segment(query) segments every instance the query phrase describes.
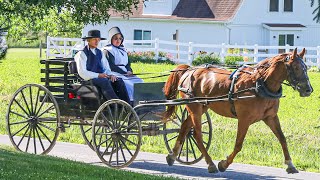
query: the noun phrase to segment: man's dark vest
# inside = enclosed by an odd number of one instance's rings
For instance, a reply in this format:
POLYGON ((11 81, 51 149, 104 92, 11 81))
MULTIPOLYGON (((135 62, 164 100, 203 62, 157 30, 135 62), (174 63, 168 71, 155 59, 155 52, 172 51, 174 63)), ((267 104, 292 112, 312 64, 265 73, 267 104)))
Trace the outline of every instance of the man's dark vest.
POLYGON ((87 62, 86 67, 88 71, 90 71, 98 73, 103 73, 104 71, 104 69, 102 65, 102 51, 96 48, 95 50, 96 54, 96 55, 87 47, 89 46, 85 46, 83 50, 87 57, 87 62))

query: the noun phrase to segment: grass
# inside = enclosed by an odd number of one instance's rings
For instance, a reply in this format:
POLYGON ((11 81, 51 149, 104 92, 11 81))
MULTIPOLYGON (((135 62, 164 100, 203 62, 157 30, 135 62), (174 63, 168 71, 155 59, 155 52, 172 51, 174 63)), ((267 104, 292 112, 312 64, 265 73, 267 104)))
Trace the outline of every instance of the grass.
MULTIPOLYGON (((299 97, 298 92, 293 91, 291 87, 283 86, 286 97, 281 99, 280 108, 278 113, 284 134, 287 138, 288 147, 295 166, 300 170, 316 172, 320 172, 320 98, 320 73, 316 72, 310 72, 309 75, 311 83, 314 89, 314 93, 310 97, 304 98, 299 97)), ((6 134, 5 125, 5 116, 8 103, 12 94, 21 86, 27 83, 35 83, 42 84, 39 79, 44 76, 39 72, 42 67, 39 62, 38 53, 38 49, 9 49, 6 59, 0 61, 0 134, 6 134)), ((280 144, 269 128, 263 122, 259 122, 250 127, 241 152, 235 158, 234 162, 269 166, 276 167, 283 167, 284 158, 280 144)), ((237 122, 236 120, 219 116, 210 112, 213 128, 213 138, 209 153, 212 158, 218 160, 223 159, 232 152, 235 141, 237 129, 237 122)), ((162 136, 151 137, 143 136, 141 151, 146 151, 166 154, 167 152, 162 136)), ((132 66, 136 73, 149 72, 163 72, 173 69, 175 65, 133 63, 132 66)), ((58 140, 62 141, 79 143, 84 144, 84 141, 77 126, 72 126, 64 133, 60 133, 58 140)), ((166 77, 155 79, 146 79, 145 82, 162 81, 166 81, 166 77)))
POLYGON ((13 151, 13 149, 6 146, 0 146, 0 179, 12 180, 21 179, 25 180, 38 179, 52 179, 57 180, 61 179, 78 180, 90 180, 113 179, 125 179, 128 177, 133 180, 172 180, 177 178, 172 178, 159 176, 155 176, 119 170, 112 169, 73 161, 49 156, 37 156, 29 154, 13 151))

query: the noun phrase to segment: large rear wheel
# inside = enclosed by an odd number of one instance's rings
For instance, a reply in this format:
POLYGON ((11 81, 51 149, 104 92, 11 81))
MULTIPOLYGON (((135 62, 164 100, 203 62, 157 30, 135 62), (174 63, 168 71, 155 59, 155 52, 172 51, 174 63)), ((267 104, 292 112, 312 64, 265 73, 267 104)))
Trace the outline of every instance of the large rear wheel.
POLYGON ((13 145, 17 150, 29 153, 36 154, 47 154, 54 146, 59 133, 60 113, 58 105, 54 97, 50 91, 43 86, 36 84, 27 84, 18 89, 14 94, 9 104, 8 109, 6 116, 7 129, 9 137, 13 145))

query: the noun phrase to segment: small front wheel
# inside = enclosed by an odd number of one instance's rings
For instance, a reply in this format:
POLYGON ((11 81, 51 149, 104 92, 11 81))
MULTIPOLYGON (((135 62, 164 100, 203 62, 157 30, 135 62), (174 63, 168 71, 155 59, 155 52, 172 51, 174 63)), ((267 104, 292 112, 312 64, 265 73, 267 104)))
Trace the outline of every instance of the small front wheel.
POLYGON ((129 104, 124 101, 115 99, 103 103, 97 111, 95 115, 93 120, 92 133, 92 144, 98 156, 104 164, 114 168, 122 168, 130 165, 137 156, 141 146, 142 132, 139 118, 133 108, 129 104))

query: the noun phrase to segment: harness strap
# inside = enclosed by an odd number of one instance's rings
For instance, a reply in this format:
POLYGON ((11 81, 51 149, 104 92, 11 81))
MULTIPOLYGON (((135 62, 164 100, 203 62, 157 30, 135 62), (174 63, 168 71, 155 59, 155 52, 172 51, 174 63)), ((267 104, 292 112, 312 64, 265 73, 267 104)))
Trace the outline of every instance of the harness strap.
POLYGON ((188 75, 190 76, 186 76, 178 87, 178 90, 183 92, 189 96, 190 98, 194 97, 194 95, 191 88, 192 86, 192 82, 191 78, 193 74, 194 74, 197 69, 196 69, 190 74, 188 75), (186 88, 182 86, 182 85, 187 78, 188 78, 190 79, 189 84, 190 85, 186 88))
POLYGON ((237 117, 237 114, 235 108, 233 96, 234 94, 234 87, 235 83, 238 78, 238 75, 236 73, 238 72, 235 72, 233 78, 232 76, 232 80, 228 95, 228 99, 231 105, 231 111, 234 116, 237 117))

